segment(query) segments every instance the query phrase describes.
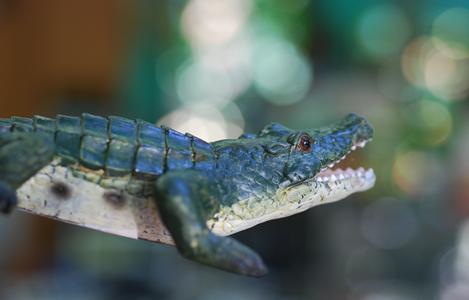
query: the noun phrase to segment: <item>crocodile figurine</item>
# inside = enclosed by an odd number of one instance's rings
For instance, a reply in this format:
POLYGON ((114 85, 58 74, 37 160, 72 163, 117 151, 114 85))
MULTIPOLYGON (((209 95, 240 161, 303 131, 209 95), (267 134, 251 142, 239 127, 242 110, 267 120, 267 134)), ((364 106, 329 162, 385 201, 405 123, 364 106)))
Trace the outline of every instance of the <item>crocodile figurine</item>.
MULTIPOLYGON (((0 210, 8 213, 20 200, 19 206, 35 211, 43 207, 48 209, 56 200, 54 215, 64 220, 72 220, 82 201, 94 206, 104 202, 112 205, 97 209, 88 209, 91 219, 107 218, 111 223, 110 227, 118 226, 119 221, 130 222, 131 217, 112 213, 124 207, 152 206, 159 213, 146 218, 153 219, 161 218, 162 223, 158 224, 168 231, 166 243, 174 242, 179 252, 187 258, 228 271, 251 276, 261 276, 268 272, 259 255, 229 235, 266 221, 298 213, 316 205, 337 201, 353 193, 369 189, 374 185, 375 177, 372 169, 333 169, 336 164, 358 147, 363 147, 372 137, 374 128, 363 118, 351 113, 340 121, 324 128, 301 130, 293 130, 277 123, 269 124, 257 134, 244 134, 238 138, 208 143, 190 134, 182 134, 170 128, 113 116, 107 118, 84 113, 79 117, 59 115, 54 119, 38 116, 31 118, 14 117, 0 120, 0 210), (71 204, 69 210, 64 211, 69 199, 82 199, 71 204)), ((147 239, 152 229, 148 227, 135 238, 147 239)), ((129 236, 130 225, 126 225, 119 234, 129 236)), ((86 226, 88 221, 76 217, 74 222, 86 226)), ((88 227, 99 229, 98 225, 88 225, 88 227)))

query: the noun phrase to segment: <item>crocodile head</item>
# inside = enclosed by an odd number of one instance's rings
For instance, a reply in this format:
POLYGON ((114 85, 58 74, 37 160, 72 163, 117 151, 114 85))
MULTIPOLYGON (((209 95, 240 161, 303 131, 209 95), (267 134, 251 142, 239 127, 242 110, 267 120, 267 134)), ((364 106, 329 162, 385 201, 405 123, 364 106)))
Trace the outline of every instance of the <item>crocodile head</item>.
POLYGON ((334 166, 358 148, 363 148, 373 137, 373 129, 366 119, 355 114, 350 114, 338 122, 322 128, 303 130, 293 130, 277 123, 273 123, 265 127, 256 135, 244 135, 239 140, 224 141, 216 145, 221 152, 230 157, 226 160, 240 172, 230 170, 230 176, 236 180, 239 198, 230 202, 232 207, 216 215, 216 220, 225 220, 216 224, 213 229, 222 234, 230 234, 268 220, 288 216, 305 210, 316 205, 338 201, 353 193, 366 190, 374 186, 375 178, 373 170, 360 168, 356 169, 347 168, 343 170, 334 166))
MULTIPOLYGON (((356 170, 348 169, 344 171, 340 169, 334 170, 334 166, 344 159, 353 151, 359 148, 363 148, 372 138, 374 130, 366 119, 355 114, 349 114, 342 120, 332 125, 320 128, 300 131, 290 129, 278 123, 273 123, 262 129, 258 136, 267 140, 263 143, 267 153, 272 155, 271 160, 279 160, 285 162, 283 169, 283 180, 280 185, 282 187, 290 187, 300 185, 306 182, 329 182, 332 176, 332 181, 337 181, 337 179, 343 180, 347 174, 358 175, 367 173, 361 168, 356 170)), ((374 174, 369 168, 368 175, 374 174)))
POLYGON ((277 124, 272 124, 261 131, 261 135, 269 136, 273 138, 277 137, 278 141, 285 141, 289 148, 288 153, 283 154, 287 162, 284 167, 284 180, 280 183, 276 196, 281 202, 290 204, 282 214, 289 215, 316 205, 338 201, 353 193, 370 189, 375 184, 375 176, 372 169, 366 170, 362 167, 355 169, 349 168, 343 169, 334 167, 340 162, 346 158, 350 153, 359 148, 363 148, 372 138, 374 130, 367 120, 355 114, 349 114, 339 122, 323 128, 300 131, 294 131, 277 124))

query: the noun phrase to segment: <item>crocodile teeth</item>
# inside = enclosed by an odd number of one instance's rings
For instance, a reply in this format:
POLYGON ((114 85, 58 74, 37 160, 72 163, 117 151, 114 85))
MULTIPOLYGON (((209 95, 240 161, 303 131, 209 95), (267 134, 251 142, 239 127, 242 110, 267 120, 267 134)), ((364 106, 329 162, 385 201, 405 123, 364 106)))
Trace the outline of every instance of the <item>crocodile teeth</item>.
POLYGON ((355 170, 350 168, 348 168, 345 170, 340 169, 334 170, 329 169, 320 173, 316 178, 316 182, 321 183, 330 183, 341 184, 341 182, 355 178, 359 179, 360 181, 367 180, 369 181, 374 180, 375 176, 373 171, 371 168, 366 170, 362 166, 355 170))
POLYGON ((323 167, 317 175, 315 180, 318 182, 333 182, 339 185, 341 181, 348 180, 352 180, 352 178, 359 178, 359 180, 374 180, 375 175, 372 169, 365 170, 363 167, 361 167, 355 170, 350 168, 344 170, 340 169, 332 170, 334 166, 342 161, 347 158, 348 154, 354 151, 358 148, 363 148, 371 140, 367 140, 358 142, 350 147, 346 154, 341 157, 335 161, 328 164, 327 167, 323 167))
POLYGON ((374 173, 372 169, 368 169, 365 174, 365 177, 368 179, 370 179, 374 177, 374 173))

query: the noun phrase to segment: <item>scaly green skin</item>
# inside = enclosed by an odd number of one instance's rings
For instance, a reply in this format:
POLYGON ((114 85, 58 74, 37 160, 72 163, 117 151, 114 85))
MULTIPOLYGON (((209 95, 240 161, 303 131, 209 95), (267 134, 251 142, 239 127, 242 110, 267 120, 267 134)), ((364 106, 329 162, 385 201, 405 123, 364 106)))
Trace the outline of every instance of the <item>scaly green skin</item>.
MULTIPOLYGON (((6 212, 14 205, 16 189, 55 157, 60 158, 60 163, 75 170, 79 166, 83 176, 104 170, 96 182, 102 186, 111 179, 127 176, 153 187, 149 192, 156 196, 161 217, 174 239, 178 249, 184 256, 206 264, 237 273, 258 276, 266 274, 266 268, 257 254, 232 238, 215 235, 212 231, 230 234, 274 217, 275 213, 286 208, 277 193, 289 188, 314 183, 319 188, 320 182, 312 180, 318 173, 344 156, 356 145, 371 139, 373 130, 366 120, 353 114, 330 126, 318 129, 295 131, 276 123, 268 125, 258 135, 246 134, 237 139, 218 141, 210 144, 188 134, 182 134, 169 128, 156 126, 142 121, 133 121, 118 117, 105 118, 83 113, 81 117, 58 116, 55 120, 42 117, 26 118, 15 117, 0 121, 0 207, 6 212)), ((118 188, 138 195, 143 192, 143 188, 132 189, 129 183, 118 188)))

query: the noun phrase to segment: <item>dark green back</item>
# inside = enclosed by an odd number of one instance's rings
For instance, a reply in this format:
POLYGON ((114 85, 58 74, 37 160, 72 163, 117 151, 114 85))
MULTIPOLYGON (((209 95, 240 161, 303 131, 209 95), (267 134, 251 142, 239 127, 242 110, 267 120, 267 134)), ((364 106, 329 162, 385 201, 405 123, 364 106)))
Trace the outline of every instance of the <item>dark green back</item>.
POLYGON ((14 117, 0 120, 0 132, 34 132, 40 134, 56 145, 56 152, 65 162, 74 163, 78 162, 84 166, 93 169, 104 169, 108 175, 114 176, 132 173, 154 176, 158 176, 169 170, 190 169, 210 169, 214 166, 212 148, 210 144, 189 134, 183 134, 167 127, 160 127, 141 120, 131 120, 121 117, 111 116, 107 118, 84 113, 81 117, 58 115, 55 119, 39 116, 31 118, 14 117))

